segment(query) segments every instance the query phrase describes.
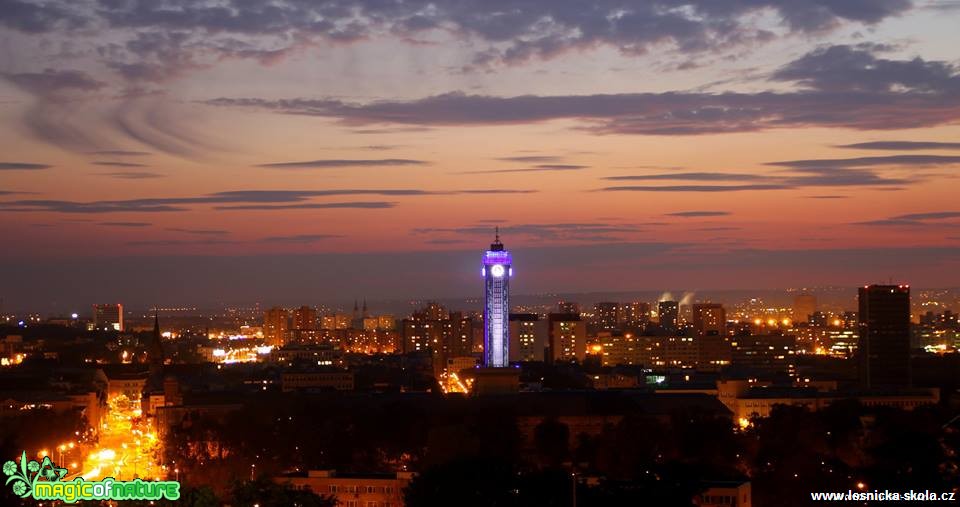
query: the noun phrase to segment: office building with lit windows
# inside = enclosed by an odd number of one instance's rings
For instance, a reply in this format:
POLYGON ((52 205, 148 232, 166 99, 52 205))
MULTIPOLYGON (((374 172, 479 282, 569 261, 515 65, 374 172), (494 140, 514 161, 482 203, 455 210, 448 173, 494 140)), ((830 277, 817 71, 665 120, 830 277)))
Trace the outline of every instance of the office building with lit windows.
POLYGON ((543 361, 548 344, 547 322, 540 319, 537 314, 527 313, 515 313, 510 315, 510 336, 511 342, 509 352, 511 362, 536 361, 543 361))
POLYGON ((266 344, 278 347, 282 346, 287 342, 289 327, 290 314, 285 308, 279 307, 273 307, 265 312, 263 322, 263 332, 266 344))
POLYGON ((679 303, 676 301, 660 301, 658 305, 659 326, 666 332, 676 332, 679 327, 679 303))
POLYGON ((586 356, 586 324, 579 315, 569 314, 548 314, 548 327, 549 359, 555 362, 568 362, 572 361, 583 362, 586 356))
POLYGON ((107 330, 124 331, 123 308, 122 304, 97 304, 93 306, 93 325, 96 330, 107 330))
POLYGON ((600 302, 595 305, 594 312, 597 326, 600 330, 611 331, 618 329, 621 322, 621 308, 619 304, 615 302, 600 302))

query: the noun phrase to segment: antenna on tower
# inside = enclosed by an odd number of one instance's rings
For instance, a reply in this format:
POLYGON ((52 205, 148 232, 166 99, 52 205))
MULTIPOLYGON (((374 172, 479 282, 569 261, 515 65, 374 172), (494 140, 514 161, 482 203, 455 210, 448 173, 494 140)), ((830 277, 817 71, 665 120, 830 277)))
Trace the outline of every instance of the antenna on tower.
POLYGON ((495 226, 495 242, 499 242, 499 226, 495 226))

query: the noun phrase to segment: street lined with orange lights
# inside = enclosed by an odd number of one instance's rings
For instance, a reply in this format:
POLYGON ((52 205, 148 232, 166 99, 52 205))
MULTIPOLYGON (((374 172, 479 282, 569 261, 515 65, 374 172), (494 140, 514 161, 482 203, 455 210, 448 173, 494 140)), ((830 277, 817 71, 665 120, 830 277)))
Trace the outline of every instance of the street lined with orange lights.
POLYGON ((162 480, 165 473, 158 463, 160 451, 160 443, 148 419, 143 416, 139 400, 132 401, 121 395, 108 400, 108 413, 100 428, 100 438, 95 447, 90 450, 83 464, 80 475, 86 480, 98 480, 109 476, 115 479, 130 480, 138 478, 162 480))

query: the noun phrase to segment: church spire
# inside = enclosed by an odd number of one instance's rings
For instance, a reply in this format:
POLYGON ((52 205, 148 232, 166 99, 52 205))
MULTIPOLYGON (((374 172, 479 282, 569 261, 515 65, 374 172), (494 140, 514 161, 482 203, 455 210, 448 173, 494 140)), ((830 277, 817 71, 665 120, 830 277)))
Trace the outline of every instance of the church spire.
POLYGON ((154 327, 153 331, 148 349, 148 357, 151 370, 158 370, 162 368, 164 362, 162 340, 161 332, 159 322, 158 310, 155 310, 154 327))

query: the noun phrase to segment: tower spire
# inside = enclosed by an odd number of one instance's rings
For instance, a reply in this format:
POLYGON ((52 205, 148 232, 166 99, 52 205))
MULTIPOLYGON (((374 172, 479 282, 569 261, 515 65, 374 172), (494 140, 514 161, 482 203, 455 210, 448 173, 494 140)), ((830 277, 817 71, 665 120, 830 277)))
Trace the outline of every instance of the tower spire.
POLYGON ((509 281, 512 274, 512 264, 510 252, 506 250, 499 236, 499 226, 495 230, 495 239, 489 250, 484 253, 482 274, 484 278, 485 295, 483 320, 484 324, 484 366, 488 368, 504 368, 509 366, 509 314, 510 310, 509 299, 509 281))
POLYGON ((500 240, 499 233, 499 226, 495 226, 495 241, 491 244, 490 251, 504 251, 504 246, 500 240))

